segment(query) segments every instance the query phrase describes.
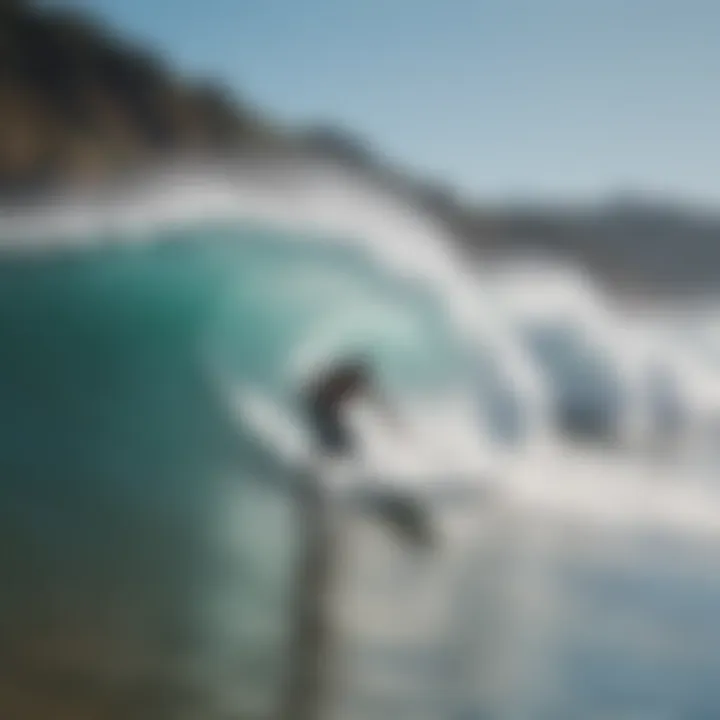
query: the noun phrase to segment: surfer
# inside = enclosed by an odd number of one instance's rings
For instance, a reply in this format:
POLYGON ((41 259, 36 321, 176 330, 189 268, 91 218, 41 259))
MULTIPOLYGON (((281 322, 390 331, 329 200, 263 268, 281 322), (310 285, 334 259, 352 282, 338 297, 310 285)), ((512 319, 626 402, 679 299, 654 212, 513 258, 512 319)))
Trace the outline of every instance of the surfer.
MULTIPOLYGON (((314 432, 319 451, 323 456, 338 459, 348 459, 358 455, 357 439, 350 426, 348 412, 350 404, 357 400, 367 401, 382 409, 389 427, 400 428, 398 417, 379 389, 371 363, 359 356, 337 362, 313 379, 304 390, 305 404, 311 427, 314 432)), ((385 486, 377 487, 366 493, 364 501, 367 509, 403 540, 415 546, 425 546, 431 544, 431 525, 428 511, 418 499, 397 489, 385 486)))
MULTIPOLYGON (((303 526, 303 550, 299 557, 290 634, 287 684, 282 691, 278 716, 279 720, 317 720, 328 715, 328 707, 336 673, 335 640, 331 620, 332 588, 334 581, 340 535, 337 519, 331 507, 323 474, 318 469, 301 488, 300 510, 303 526)), ((327 459, 353 459, 359 452, 347 413, 350 402, 356 399, 366 399, 383 404, 375 382, 371 364, 360 358, 352 358, 333 365, 319 374, 303 389, 301 398, 309 424, 314 433, 319 454, 327 459)), ((429 548, 433 541, 429 511, 421 502, 405 493, 374 485, 362 494, 361 509, 378 519, 407 545, 417 548, 429 548)))
POLYGON ((369 365, 361 359, 354 359, 337 363, 314 379, 304 391, 305 403, 310 421, 320 452, 324 455, 336 457, 352 455, 355 449, 352 435, 349 430, 345 413, 349 402, 357 398, 373 394, 371 372, 369 365))

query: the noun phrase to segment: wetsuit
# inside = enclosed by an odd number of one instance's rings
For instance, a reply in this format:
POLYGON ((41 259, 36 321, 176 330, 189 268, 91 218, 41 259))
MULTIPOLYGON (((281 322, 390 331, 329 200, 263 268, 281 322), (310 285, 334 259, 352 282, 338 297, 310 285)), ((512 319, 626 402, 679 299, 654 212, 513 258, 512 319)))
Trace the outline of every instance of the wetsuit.
MULTIPOLYGON (((331 372, 326 372, 306 390, 305 400, 311 426, 315 434, 318 445, 323 454, 330 456, 352 456, 356 449, 353 436, 342 415, 345 404, 355 397, 372 395, 379 403, 379 396, 371 381, 371 374, 367 366, 360 362, 349 362, 335 366, 331 372)), ((381 520, 404 540, 417 547, 426 547, 433 544, 433 533, 427 508, 417 499, 400 490, 387 486, 382 488, 377 487, 364 500, 365 508, 381 520)))
POLYGON ((317 442, 324 453, 335 455, 350 455, 354 448, 353 439, 342 417, 343 406, 349 400, 369 390, 369 376, 363 365, 352 363, 336 367, 332 372, 315 381, 306 393, 306 403, 311 425, 315 433, 317 442))

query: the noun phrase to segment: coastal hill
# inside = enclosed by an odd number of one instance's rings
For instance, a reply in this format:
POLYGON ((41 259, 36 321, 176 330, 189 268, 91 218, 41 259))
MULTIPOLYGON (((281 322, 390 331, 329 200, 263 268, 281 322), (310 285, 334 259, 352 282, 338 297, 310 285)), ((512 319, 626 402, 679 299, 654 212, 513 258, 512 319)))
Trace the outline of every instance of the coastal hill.
POLYGON ((65 9, 38 5, 26 0, 0 0, 0 193, 31 191, 62 183, 93 182, 131 167, 181 153, 220 154, 232 148, 261 147, 278 142, 280 134, 250 106, 244 106, 216 83, 190 81, 176 76, 161 58, 118 38, 111 30, 81 14, 65 9))
POLYGON ((468 253, 479 256, 523 252, 549 252, 581 263, 617 284, 660 291, 681 292, 714 289, 720 282, 720 214, 629 197, 591 207, 498 207, 460 200, 451 187, 415 176, 403 168, 390 165, 384 156, 351 133, 335 127, 282 128, 268 115, 215 82, 181 77, 163 58, 137 46, 85 14, 28 0, 0 0, 0 197, 40 193, 55 186, 95 184, 143 166, 182 156, 211 157, 254 154, 285 157, 297 153, 337 163, 399 194, 441 223, 468 253))
POLYGON ((406 198, 441 224, 471 258, 535 255, 550 255, 561 260, 577 263, 624 294, 689 295, 716 293, 720 288, 720 210, 688 205, 667 198, 651 197, 629 192, 586 205, 536 204, 500 206, 483 203, 481 198, 470 203, 462 200, 452 187, 412 176, 401 168, 391 167, 358 138, 334 128, 316 128, 303 135, 303 143, 319 155, 362 173, 373 182, 383 184, 406 198))

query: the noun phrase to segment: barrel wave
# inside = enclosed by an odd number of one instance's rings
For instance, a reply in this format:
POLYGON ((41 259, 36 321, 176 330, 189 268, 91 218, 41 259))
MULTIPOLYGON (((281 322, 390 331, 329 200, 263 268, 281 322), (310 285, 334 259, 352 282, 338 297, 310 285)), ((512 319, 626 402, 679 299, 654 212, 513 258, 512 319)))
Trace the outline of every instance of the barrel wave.
POLYGON ((408 483, 422 493, 454 486, 490 489, 488 502, 451 508, 444 519, 449 550, 431 567, 390 548, 363 524, 347 530, 359 551, 344 587, 355 617, 345 640, 352 682, 342 698, 348 718, 596 717, 593 712, 641 713, 673 704, 699 714, 719 698, 706 679, 717 666, 718 627, 709 609, 720 593, 706 573, 720 526, 716 452, 720 399, 716 312, 712 305, 652 313, 641 307, 618 307, 581 272, 556 266, 485 265, 461 259, 437 230, 395 200, 314 174, 284 196, 218 181, 139 190, 141 202, 37 212, 31 221, 4 215, 0 289, 0 563, 2 656, 12 670, 0 692, 47 718, 62 704, 75 717, 119 713, 123 717, 264 717, 274 709, 286 667, 287 605, 302 532, 294 491, 314 466, 312 442, 299 397, 304 383, 328 362, 357 355, 369 360, 403 421, 403 436, 393 439, 371 415, 356 418, 365 453, 351 470, 358 478, 408 483), (687 653, 700 647, 702 672, 692 673, 687 653), (635 636, 623 623, 650 608, 635 636), (643 632, 664 638, 653 656, 643 632), (657 591, 669 604, 656 608, 648 599, 657 591))

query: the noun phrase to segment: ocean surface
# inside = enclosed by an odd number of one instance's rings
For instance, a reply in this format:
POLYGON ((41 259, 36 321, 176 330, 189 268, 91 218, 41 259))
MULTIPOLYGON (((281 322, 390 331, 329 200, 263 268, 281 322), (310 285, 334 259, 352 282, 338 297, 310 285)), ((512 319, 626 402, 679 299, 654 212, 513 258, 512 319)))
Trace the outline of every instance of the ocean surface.
POLYGON ((322 479, 298 396, 304 381, 331 359, 360 355, 369 359, 406 425, 399 438, 361 408, 353 419, 365 450, 343 477, 349 483, 401 483, 429 500, 444 539, 436 554, 419 555, 397 545, 379 526, 345 507, 338 543, 343 549, 337 573, 337 679, 329 699, 330 717, 375 720, 714 719, 720 717, 720 495, 716 488, 720 335, 711 303, 695 308, 618 308, 580 272, 555 265, 524 263, 490 269, 457 261, 443 239, 398 211, 383 232, 358 221, 374 208, 368 199, 343 227, 312 225, 211 212, 167 221, 147 217, 137 225, 38 223, 31 242, 5 219, 6 248, 0 266, 0 659, 0 700, 18 717, 49 717, 48 708, 67 708, 65 717, 269 718, 283 686, 295 566, 304 536, 294 488, 312 471, 322 479), (474 501, 452 501, 455 488, 472 490, 474 501))

